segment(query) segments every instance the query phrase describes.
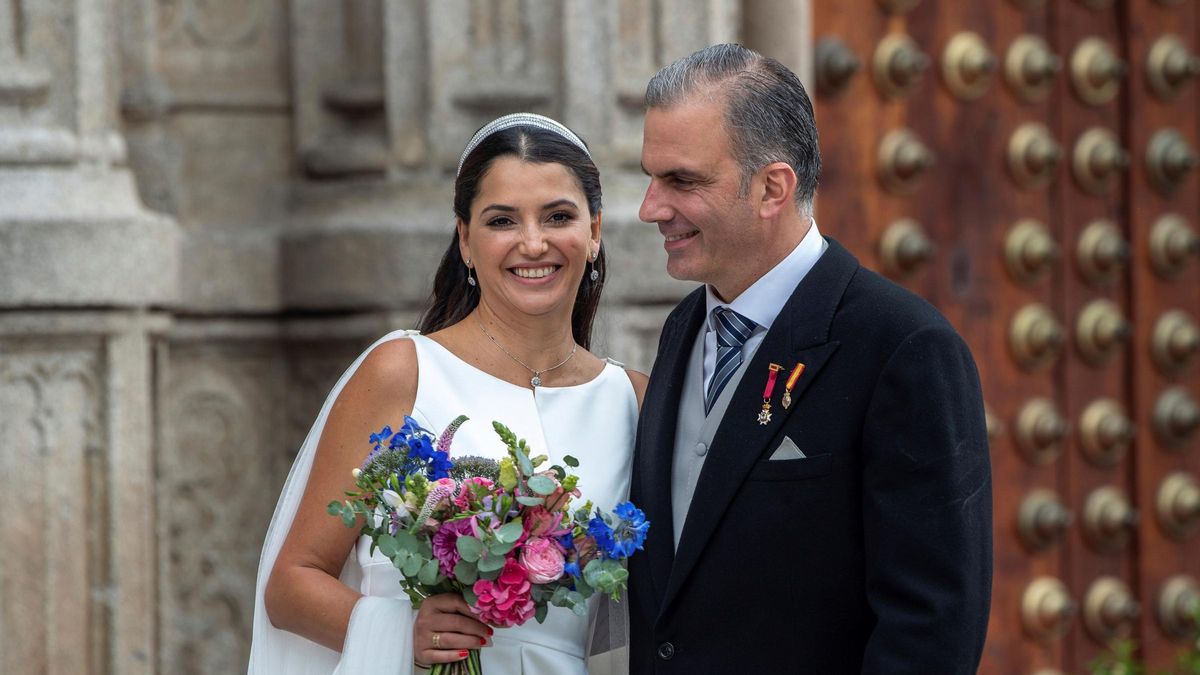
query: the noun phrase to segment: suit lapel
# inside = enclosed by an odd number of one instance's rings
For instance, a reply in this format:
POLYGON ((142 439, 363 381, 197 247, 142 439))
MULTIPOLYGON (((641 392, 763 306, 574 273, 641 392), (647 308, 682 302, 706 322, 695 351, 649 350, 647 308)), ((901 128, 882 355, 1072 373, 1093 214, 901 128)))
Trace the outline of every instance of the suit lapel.
MULTIPOLYGON (((839 343, 828 340, 830 324, 845 289, 858 267, 857 259, 831 239, 829 248, 789 298, 750 363, 725 412, 698 480, 660 608, 664 611, 679 591, 726 510, 752 468, 777 437, 788 417, 804 403, 804 393, 837 349, 839 343), (759 424, 757 419, 770 363, 778 363, 789 371, 799 361, 807 367, 792 393, 793 405, 785 411, 779 403, 783 386, 779 383, 773 397, 772 420, 766 425, 759 424)), ((672 430, 671 445, 665 446, 667 472, 669 476, 672 430)), ((666 423, 674 426, 675 414, 666 418, 666 423)), ((665 512, 669 519, 670 507, 668 498, 665 512)), ((682 369, 676 377, 682 382, 682 369)))
POLYGON ((646 545, 656 597, 661 603, 674 559, 674 539, 670 481, 681 393, 694 336, 704 321, 704 292, 702 288, 686 297, 672 319, 664 328, 661 347, 653 368, 642 411, 635 466, 646 504, 638 504, 652 524, 654 534, 647 539, 646 545))

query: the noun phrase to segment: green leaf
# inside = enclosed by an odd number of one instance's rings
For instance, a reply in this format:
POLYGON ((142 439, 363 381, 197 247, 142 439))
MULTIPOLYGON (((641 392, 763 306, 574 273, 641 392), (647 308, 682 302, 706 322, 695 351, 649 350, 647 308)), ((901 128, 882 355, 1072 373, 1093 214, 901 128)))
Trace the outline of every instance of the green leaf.
POLYGON ((515 545, 515 542, 510 542, 506 543, 497 540, 489 543, 487 547, 488 551, 491 555, 503 556, 512 550, 515 545))
POLYGON ((411 556, 407 551, 399 550, 395 556, 391 558, 393 564, 397 569, 402 570, 404 565, 411 556))
POLYGON ((431 586, 437 582, 439 575, 439 564, 437 560, 430 559, 421 568, 418 574, 418 580, 423 584, 427 586, 431 586))
POLYGON ((474 564, 465 560, 461 560, 455 565, 454 572, 455 578, 460 582, 467 585, 472 585, 478 578, 478 570, 474 564))
POLYGON ((523 527, 521 519, 517 518, 496 530, 496 539, 504 543, 513 543, 520 539, 523 532, 523 527))
POLYGON ((530 477, 527 482, 529 489, 538 494, 544 496, 552 494, 558 487, 553 480, 546 476, 542 475, 536 475, 530 477))
POLYGON ((564 604, 566 596, 569 591, 569 588, 565 586, 558 586, 551 597, 550 602, 559 606, 565 606, 564 604))
POLYGON ((376 541, 380 551, 386 558, 392 558, 396 556, 398 550, 401 550, 395 537, 389 534, 386 534, 379 537, 376 541))
POLYGON ((470 588, 464 588, 462 591, 463 598, 469 605, 473 606, 477 605, 478 601, 478 597, 476 593, 470 588))
POLYGON ((344 525, 348 527, 352 527, 355 525, 356 517, 352 510, 344 510, 341 515, 344 525))
POLYGON ((462 535, 456 541, 456 548, 460 556, 465 560, 472 562, 478 561, 483 551, 483 543, 478 539, 469 535, 462 535))
POLYGON ((544 505, 545 499, 541 497, 523 496, 518 496, 516 499, 519 504, 530 507, 544 505))
POLYGON ((563 457, 563 463, 570 467, 574 468, 578 468, 579 464, 578 460, 572 456, 568 455, 563 457))
POLYGON ((339 516, 342 512, 343 506, 341 502, 337 501, 331 501, 327 507, 327 511, 330 515, 335 516, 339 516))
POLYGON ((486 580, 493 581, 499 577, 502 568, 500 569, 490 570, 485 572, 480 570, 479 574, 479 578, 486 580))
POLYGON ((423 565, 424 561, 422 558, 415 556, 409 556, 404 562, 401 568, 401 572, 407 577, 411 578, 417 576, 423 565))
POLYGON ((517 458, 522 474, 526 476, 531 476, 534 472, 534 468, 532 463, 527 454, 518 448, 514 452, 517 458))
POLYGON ((395 536, 398 548, 411 552, 417 552, 420 548, 420 543, 414 535, 404 530, 400 530, 395 536))
POLYGON ((535 610, 535 614, 534 619, 540 624, 544 622, 548 613, 548 605, 543 604, 537 606, 535 610))
POLYGON ((504 566, 506 559, 502 556, 486 555, 479 559, 478 566, 479 572, 482 573, 501 570, 504 566))
POLYGON ((532 465, 536 468, 548 460, 548 456, 543 454, 532 458, 531 461, 532 465))

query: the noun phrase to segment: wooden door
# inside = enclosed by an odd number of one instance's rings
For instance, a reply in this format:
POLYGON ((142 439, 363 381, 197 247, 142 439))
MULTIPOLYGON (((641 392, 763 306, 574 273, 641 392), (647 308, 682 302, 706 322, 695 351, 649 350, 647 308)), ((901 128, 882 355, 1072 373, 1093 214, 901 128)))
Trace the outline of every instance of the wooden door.
POLYGON ((1183 646, 1178 637, 1200 568, 1194 479, 1200 471, 1196 434, 1195 322, 1200 314, 1200 270, 1191 239, 1200 210, 1196 172, 1185 146, 1198 147, 1197 87, 1190 76, 1200 34, 1200 10, 1190 0, 815 0, 817 114, 825 169, 816 216, 823 232, 844 242, 865 262, 929 299, 950 318, 973 348, 982 377, 988 409, 995 491, 995 578, 989 633, 981 673, 1082 672, 1113 638, 1133 637, 1152 664, 1166 665, 1183 646))

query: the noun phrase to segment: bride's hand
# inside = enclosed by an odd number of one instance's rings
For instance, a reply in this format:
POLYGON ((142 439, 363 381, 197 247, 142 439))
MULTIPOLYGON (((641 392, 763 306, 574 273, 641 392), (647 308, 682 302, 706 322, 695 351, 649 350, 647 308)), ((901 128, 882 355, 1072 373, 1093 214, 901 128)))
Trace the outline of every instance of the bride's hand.
POLYGON ((487 644, 487 638, 493 633, 492 629, 476 619, 461 596, 451 593, 429 596, 423 601, 413 626, 413 645, 414 661, 423 667, 436 663, 447 663, 462 660, 466 655, 466 650, 477 649, 487 644))

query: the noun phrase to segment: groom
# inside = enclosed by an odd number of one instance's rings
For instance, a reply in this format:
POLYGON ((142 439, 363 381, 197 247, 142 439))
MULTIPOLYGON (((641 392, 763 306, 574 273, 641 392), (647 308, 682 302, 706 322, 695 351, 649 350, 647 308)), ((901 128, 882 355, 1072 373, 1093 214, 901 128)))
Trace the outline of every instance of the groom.
POLYGON ((781 64, 737 45, 718 45, 703 50, 659 70, 647 87, 642 167, 651 179, 639 215, 662 232, 670 276, 704 283, 680 303, 665 323, 639 426, 631 496, 655 525, 644 555, 631 557, 631 670, 635 674, 784 673, 975 673, 986 633, 991 585, 991 479, 980 387, 973 360, 964 342, 933 306, 866 269, 835 240, 823 238, 811 216, 820 165, 812 106, 798 78, 781 64))

